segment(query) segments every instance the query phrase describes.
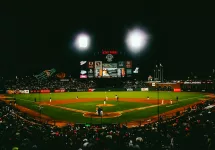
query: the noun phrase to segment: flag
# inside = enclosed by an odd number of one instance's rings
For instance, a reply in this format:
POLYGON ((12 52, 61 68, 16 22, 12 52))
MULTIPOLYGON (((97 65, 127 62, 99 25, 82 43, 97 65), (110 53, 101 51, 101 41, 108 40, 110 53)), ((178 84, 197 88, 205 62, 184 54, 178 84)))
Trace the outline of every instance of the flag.
POLYGON ((41 73, 37 75, 34 76, 39 80, 43 80, 48 78, 53 75, 56 71, 55 69, 50 69, 52 70, 46 70, 41 73))
POLYGON ((161 63, 160 62, 160 67, 163 67, 161 63))
POLYGON ((159 65, 156 65, 156 69, 158 66, 159 65))

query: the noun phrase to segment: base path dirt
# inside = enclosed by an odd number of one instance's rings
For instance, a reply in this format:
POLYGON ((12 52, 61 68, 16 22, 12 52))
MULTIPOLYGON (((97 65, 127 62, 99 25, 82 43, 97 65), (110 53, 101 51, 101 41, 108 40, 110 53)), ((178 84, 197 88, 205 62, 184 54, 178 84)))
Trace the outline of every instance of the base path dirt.
MULTIPOLYGON (((37 104, 42 105, 48 105, 46 104, 55 105, 60 105, 73 103, 90 102, 97 101, 101 101, 103 104, 103 99, 105 98, 78 98, 80 99, 76 99, 60 100, 52 100, 51 102, 47 101, 43 102, 36 102, 37 104)), ((120 98, 119 101, 128 102, 144 103, 151 104, 158 104, 158 100, 156 99, 149 99, 149 100, 145 98, 120 98)), ((163 100, 163 103, 166 104, 170 103, 170 100, 163 100)), ((108 105, 108 101, 117 101, 113 98, 109 98, 107 101, 107 103, 108 105)), ((160 105, 162 103, 162 99, 160 99, 159 102, 160 105)), ((174 103, 174 100, 173 101, 174 103)))

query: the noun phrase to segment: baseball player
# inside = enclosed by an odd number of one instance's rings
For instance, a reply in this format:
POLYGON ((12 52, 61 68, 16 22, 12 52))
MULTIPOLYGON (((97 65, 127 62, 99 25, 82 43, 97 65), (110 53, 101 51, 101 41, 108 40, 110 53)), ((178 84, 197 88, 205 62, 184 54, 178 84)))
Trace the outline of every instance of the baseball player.
POLYGON ((116 94, 115 97, 116 101, 118 97, 116 94))
POLYGON ((162 104, 161 102, 162 106, 164 104, 164 100, 162 98, 162 104))
POLYGON ((52 100, 50 96, 50 104, 52 100))

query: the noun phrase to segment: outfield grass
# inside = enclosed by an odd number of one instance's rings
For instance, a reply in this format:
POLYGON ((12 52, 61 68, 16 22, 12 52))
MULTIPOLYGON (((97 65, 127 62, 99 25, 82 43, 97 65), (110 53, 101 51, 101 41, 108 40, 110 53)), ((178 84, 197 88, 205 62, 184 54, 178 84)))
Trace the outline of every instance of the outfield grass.
MULTIPOLYGON (((76 96, 79 96, 79 98, 101 98, 101 102, 99 101, 93 102, 77 103, 65 104, 62 106, 75 109, 79 109, 94 112, 96 104, 103 104, 103 99, 106 95, 110 98, 114 98, 115 95, 117 95, 121 98, 145 98, 148 96, 152 99, 158 99, 158 93, 156 92, 98 92, 69 92, 67 93, 63 93, 41 94, 24 94, 14 95, 16 98, 18 104, 39 112, 38 105, 34 103, 35 97, 39 101, 48 101, 51 96, 53 101, 56 100, 75 99, 76 96)), ((88 122, 89 123, 100 123, 101 119, 95 119, 87 118, 83 117, 83 114, 60 109, 58 108, 54 108, 50 106, 44 106, 42 112, 42 113, 56 120, 62 120, 71 122, 82 123, 88 122)), ((196 93, 182 92, 178 93, 172 92, 159 92, 159 99, 171 99, 175 100, 176 96, 180 97, 179 98, 179 102, 177 105, 175 104, 170 107, 160 106, 160 113, 164 112, 196 102, 201 98, 206 96, 202 93, 196 93)), ((103 119, 102 118, 103 123, 110 123, 123 122, 130 121, 152 116, 157 115, 157 107, 152 107, 154 108, 150 108, 143 110, 137 110, 132 112, 124 113, 119 118, 103 119)), ((112 101, 107 102, 116 106, 111 107, 107 107, 103 108, 105 112, 111 112, 125 110, 133 108, 149 106, 150 104, 130 102, 119 102, 119 104, 115 104, 118 102, 112 101)))
MULTIPOLYGON (((64 93, 38 94, 40 93, 32 94, 23 94, 13 95, 18 99, 22 99, 31 101, 35 101, 34 100, 36 97, 37 101, 49 101, 49 100, 51 96, 52 100, 56 100, 75 99, 77 95, 80 98, 104 98, 107 96, 110 98, 114 98, 116 94, 117 96, 118 94, 119 98, 145 98, 148 96, 152 99, 157 99, 158 97, 158 92, 151 91, 147 92, 132 91, 130 92, 120 92, 116 91, 118 92, 70 92, 64 93)), ((180 100, 181 99, 192 97, 201 96, 205 95, 202 93, 197 93, 189 92, 191 93, 185 92, 159 92, 159 98, 168 99, 176 99, 176 96, 178 96, 180 100)))

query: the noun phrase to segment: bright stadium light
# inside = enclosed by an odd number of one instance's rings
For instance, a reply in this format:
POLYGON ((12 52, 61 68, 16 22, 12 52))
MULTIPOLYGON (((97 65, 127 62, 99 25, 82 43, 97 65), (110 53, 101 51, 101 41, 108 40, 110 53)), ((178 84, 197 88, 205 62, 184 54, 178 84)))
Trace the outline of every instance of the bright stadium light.
POLYGON ((90 36, 84 33, 82 33, 78 35, 77 36, 75 40, 75 47, 80 50, 85 50, 89 48, 90 44, 90 36))
POLYGON ((129 30, 126 36, 125 42, 127 47, 130 51, 135 53, 139 52, 144 49, 147 45, 148 44, 149 36, 145 31, 139 28, 136 28, 132 30, 129 30))

